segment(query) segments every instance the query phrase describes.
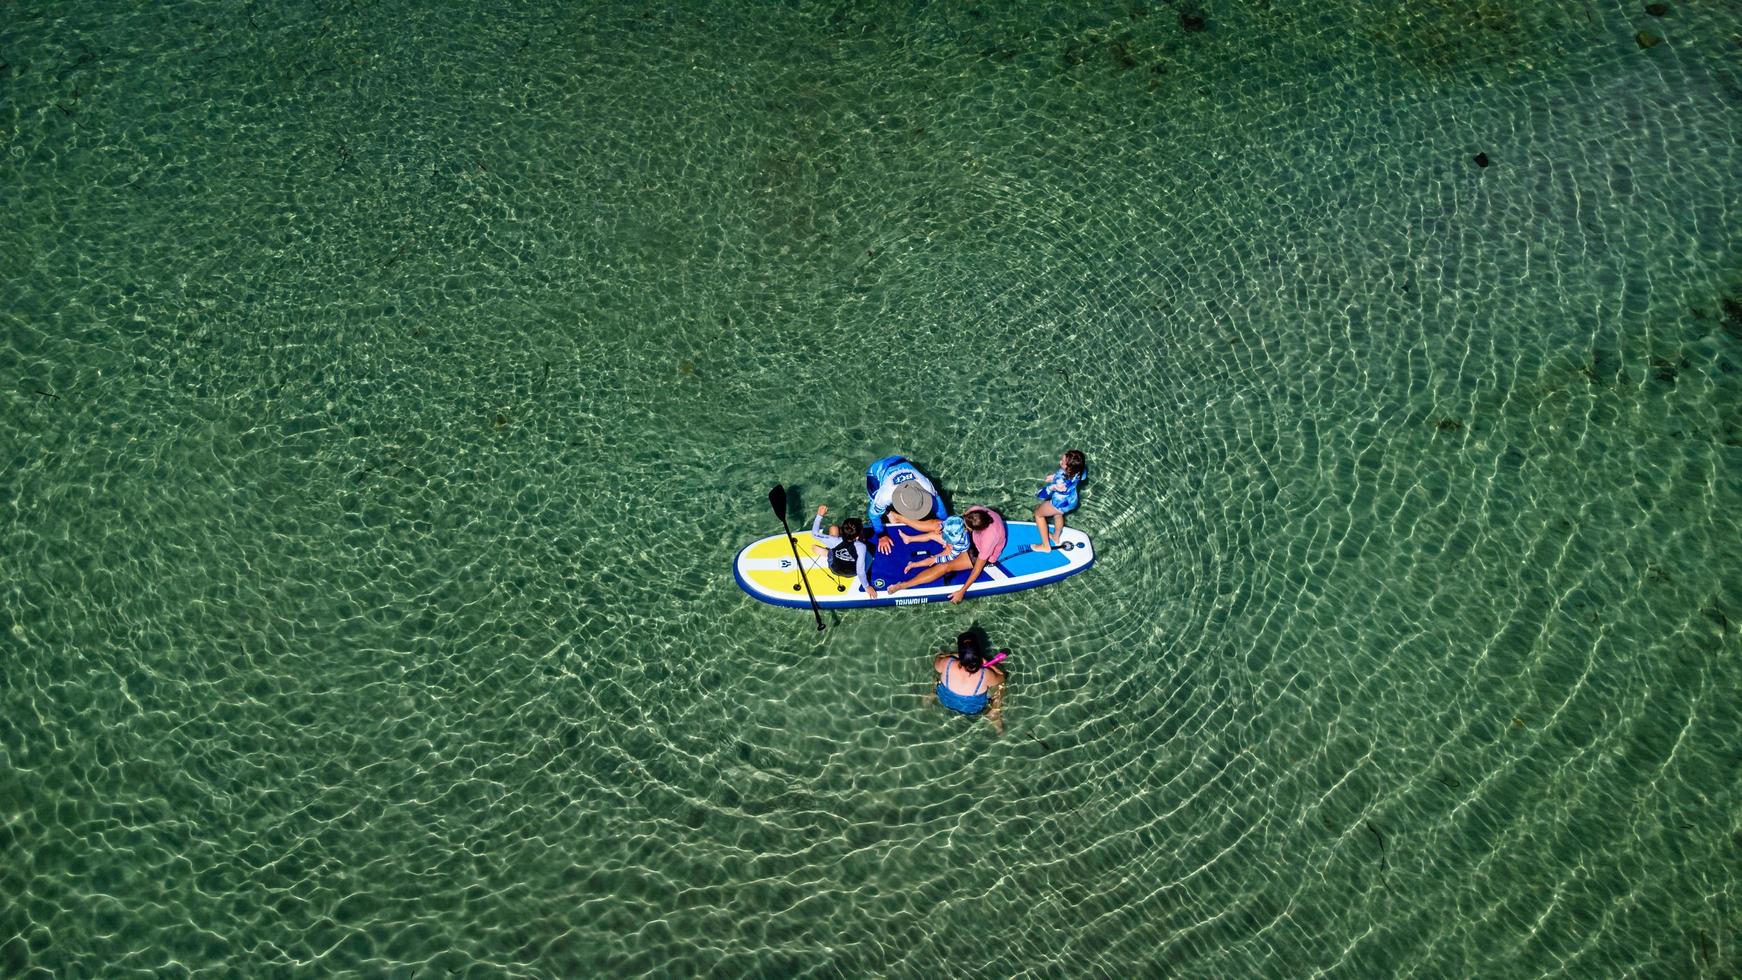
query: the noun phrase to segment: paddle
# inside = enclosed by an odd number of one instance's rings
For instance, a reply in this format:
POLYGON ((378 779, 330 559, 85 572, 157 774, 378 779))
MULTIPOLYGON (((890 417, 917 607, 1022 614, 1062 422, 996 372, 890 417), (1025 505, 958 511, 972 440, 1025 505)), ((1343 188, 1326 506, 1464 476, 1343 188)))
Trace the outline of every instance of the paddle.
POLYGON ((816 619, 818 631, 823 631, 825 626, 820 614, 820 610, 808 583, 796 545, 796 540, 793 536, 785 516, 787 501, 784 485, 776 484, 769 493, 769 503, 782 525, 791 547, 800 579, 804 584, 806 593, 809 597, 816 619))

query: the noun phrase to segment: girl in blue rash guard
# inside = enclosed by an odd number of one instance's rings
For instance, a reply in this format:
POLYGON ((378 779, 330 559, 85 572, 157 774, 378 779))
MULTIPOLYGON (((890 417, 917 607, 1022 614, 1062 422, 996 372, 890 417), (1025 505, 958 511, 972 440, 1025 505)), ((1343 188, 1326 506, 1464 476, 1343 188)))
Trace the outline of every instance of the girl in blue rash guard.
POLYGON ((893 546, 885 535, 885 516, 893 505, 900 516, 912 519, 936 518, 940 520, 948 515, 933 483, 913 464, 903 456, 895 455, 876 460, 867 470, 867 492, 869 500, 866 519, 880 553, 887 554, 893 546), (916 490, 929 496, 929 507, 922 505, 923 510, 911 507, 911 502, 917 495, 916 490), (896 491, 903 487, 909 487, 899 498, 896 491))
POLYGON ((943 521, 939 529, 935 532, 911 535, 906 532, 899 532, 906 543, 924 540, 934 541, 944 546, 944 550, 936 556, 924 557, 909 563, 902 574, 933 564, 943 564, 969 552, 971 545, 970 532, 961 516, 951 516, 943 521))
POLYGON ((869 577, 869 553, 863 538, 864 534, 862 522, 857 518, 846 518, 839 527, 831 526, 826 534, 822 532, 822 521, 828 510, 826 506, 818 505, 810 535, 818 542, 814 552, 827 558, 830 571, 837 576, 856 578, 869 597, 876 600, 878 594, 869 577))
POLYGON ((1078 488, 1086 473, 1086 458, 1080 450, 1070 448, 1061 456, 1058 469, 1035 495, 1042 502, 1033 512, 1040 540, 1033 550, 1046 553, 1056 544, 1060 543, 1065 525, 1064 515, 1078 507, 1078 488), (1050 540, 1047 526, 1049 517, 1054 526, 1050 540))

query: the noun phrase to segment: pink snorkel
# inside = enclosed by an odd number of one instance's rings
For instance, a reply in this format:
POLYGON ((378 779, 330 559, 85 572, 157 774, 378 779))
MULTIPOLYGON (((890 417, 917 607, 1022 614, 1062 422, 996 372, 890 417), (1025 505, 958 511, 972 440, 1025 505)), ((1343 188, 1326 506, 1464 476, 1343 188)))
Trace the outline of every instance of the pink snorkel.
POLYGON ((1000 650, 993 658, 982 663, 982 667, 991 667, 1003 661, 1008 655, 1007 651, 1000 650))

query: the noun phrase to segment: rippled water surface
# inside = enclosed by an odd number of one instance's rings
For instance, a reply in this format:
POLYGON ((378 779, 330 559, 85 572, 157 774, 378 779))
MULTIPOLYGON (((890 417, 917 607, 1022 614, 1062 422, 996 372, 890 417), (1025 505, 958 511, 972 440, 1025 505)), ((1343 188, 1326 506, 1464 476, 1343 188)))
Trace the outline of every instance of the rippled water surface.
POLYGON ((0 15, 0 621, 0 975, 468 972, 485 976, 1733 976, 1742 960, 1742 5, 1496 0, 1385 2, 661 4, 117 2, 11 4, 0 15), (1085 449, 1092 473, 1074 523, 1096 539, 1098 565, 1059 586, 963 604, 810 616, 745 598, 728 572, 737 548, 778 528, 765 494, 786 483, 794 521, 860 506, 865 462, 898 450, 922 462, 956 499, 1021 515, 1065 446, 1085 449), (1012 651, 1006 732, 946 715, 929 696, 929 652, 974 622, 1012 651))

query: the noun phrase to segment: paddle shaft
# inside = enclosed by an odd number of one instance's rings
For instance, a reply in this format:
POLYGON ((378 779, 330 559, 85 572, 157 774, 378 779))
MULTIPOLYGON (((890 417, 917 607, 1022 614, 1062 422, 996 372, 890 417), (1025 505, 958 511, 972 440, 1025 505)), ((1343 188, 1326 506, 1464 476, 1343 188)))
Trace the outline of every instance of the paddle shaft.
POLYGON ((824 631, 826 627, 820 614, 820 608, 809 585, 797 547, 796 540, 785 517, 785 506, 786 498, 784 486, 778 484, 770 491, 770 505, 780 520, 793 554, 796 571, 811 603, 819 632, 824 631))

